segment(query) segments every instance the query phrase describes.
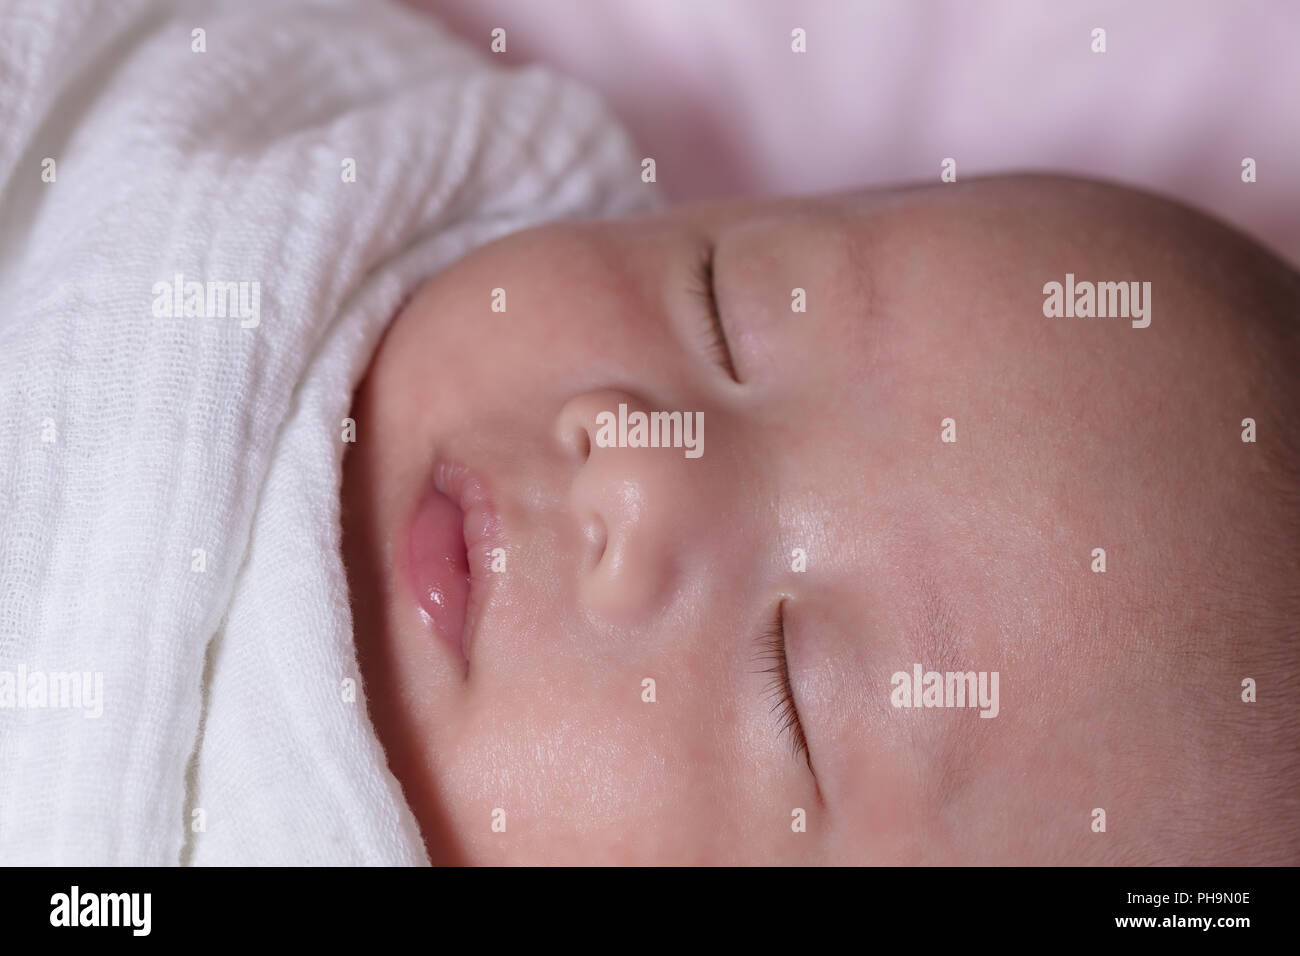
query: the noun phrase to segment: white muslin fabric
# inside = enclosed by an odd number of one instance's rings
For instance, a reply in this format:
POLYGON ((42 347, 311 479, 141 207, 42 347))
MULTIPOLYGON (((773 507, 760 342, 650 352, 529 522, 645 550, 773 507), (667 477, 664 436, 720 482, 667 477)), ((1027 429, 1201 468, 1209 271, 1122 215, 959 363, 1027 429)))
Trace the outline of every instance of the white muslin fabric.
POLYGON ((339 484, 350 395, 392 313, 424 278, 493 237, 551 219, 632 214, 658 206, 630 141, 597 96, 543 68, 506 69, 449 34, 434 21, 386 2, 121 0, 111 3, 8 0, 0 13, 0 864, 416 864, 427 862, 417 829, 366 716, 340 549, 339 484))

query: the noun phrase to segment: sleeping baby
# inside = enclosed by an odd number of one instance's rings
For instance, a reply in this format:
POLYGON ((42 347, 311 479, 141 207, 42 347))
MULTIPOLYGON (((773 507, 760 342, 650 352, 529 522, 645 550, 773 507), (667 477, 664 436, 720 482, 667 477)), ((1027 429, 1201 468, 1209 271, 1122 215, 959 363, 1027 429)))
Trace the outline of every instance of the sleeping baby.
POLYGON ((1025 176, 836 195, 667 207, 637 145, 598 95, 540 66, 516 68, 397 4, 334 0, 127 0, 105 5, 9 0, 0 21, 0 302, 0 547, 0 863, 37 865, 601 863, 1299 863, 1296 640, 1300 616, 1296 273, 1251 241, 1171 202, 1092 182, 1025 176))
POLYGON ((1296 413, 1300 276, 1253 242, 1183 206, 1115 186, 1051 176, 1012 177, 781 200, 710 202, 642 216, 539 226, 487 244, 425 282, 390 325, 353 400, 358 439, 345 456, 342 518, 357 649, 369 714, 434 863, 1236 864, 1300 862, 1295 644, 1300 613, 1300 427, 1296 413))

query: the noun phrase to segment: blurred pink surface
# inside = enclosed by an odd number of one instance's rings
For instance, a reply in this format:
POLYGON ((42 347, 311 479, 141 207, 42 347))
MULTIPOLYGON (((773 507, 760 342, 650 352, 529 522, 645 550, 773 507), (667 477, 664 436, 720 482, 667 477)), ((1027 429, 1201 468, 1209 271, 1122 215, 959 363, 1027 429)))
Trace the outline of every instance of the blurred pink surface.
POLYGON ((1068 3, 1051 0, 877 0, 652 0, 408 0, 486 51, 494 26, 507 29, 506 64, 541 62, 584 81, 606 96, 647 155, 656 157, 658 184, 669 200, 811 192, 920 179, 936 180, 943 157, 956 158, 959 178, 997 171, 1045 169, 1111 178, 1173 196, 1226 219, 1300 265, 1300 3, 1263 0, 1097 0, 1068 3), (1249 155, 1258 163, 1258 183, 1241 182, 1241 160, 1249 155), (791 29, 807 30, 807 53, 791 52, 791 29), (1092 28, 1106 28, 1107 53, 1091 52, 1092 28))

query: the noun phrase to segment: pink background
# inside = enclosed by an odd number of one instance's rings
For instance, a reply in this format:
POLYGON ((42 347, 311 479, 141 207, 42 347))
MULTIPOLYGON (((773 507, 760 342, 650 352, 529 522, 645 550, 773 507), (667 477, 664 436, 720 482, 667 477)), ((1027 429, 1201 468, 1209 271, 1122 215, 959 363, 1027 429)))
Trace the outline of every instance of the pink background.
POLYGON ((1300 4, 1281 0, 987 0, 635 0, 406 0, 410 5, 433 12, 457 33, 486 49, 493 26, 508 30, 507 64, 543 62, 602 91, 657 167, 658 182, 669 200, 808 192, 937 177, 942 157, 955 157, 959 175, 1034 168, 1099 175, 1166 193, 1221 216, 1300 265, 1300 4), (789 33, 796 25, 808 31, 808 53, 792 54, 789 33), (1240 162, 1247 155, 1258 161, 1258 183, 1242 184, 1240 162), (1106 28, 1108 53, 1091 53, 1091 29, 1106 28))

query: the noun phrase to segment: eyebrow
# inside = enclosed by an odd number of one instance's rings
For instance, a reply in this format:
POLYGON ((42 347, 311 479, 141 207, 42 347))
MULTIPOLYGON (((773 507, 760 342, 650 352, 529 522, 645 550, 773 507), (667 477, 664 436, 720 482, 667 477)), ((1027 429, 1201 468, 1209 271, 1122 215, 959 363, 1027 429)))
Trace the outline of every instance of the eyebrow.
POLYGON ((958 639, 958 616, 956 604, 944 593, 933 574, 926 572, 921 579, 921 607, 916 648, 926 666, 941 669, 956 663, 958 639))
MULTIPOLYGON (((936 575, 928 571, 922 574, 920 586, 920 604, 914 648, 920 662, 928 669, 943 672, 967 670, 965 656, 969 643, 963 642, 960 628, 963 622, 958 604, 945 591, 936 575)), ((931 797, 937 806, 946 806, 962 794, 979 766, 980 754, 987 741, 980 733, 980 721, 957 720, 934 725, 931 736, 919 738, 914 733, 913 740, 929 749, 931 758, 927 772, 931 781, 931 797)))

